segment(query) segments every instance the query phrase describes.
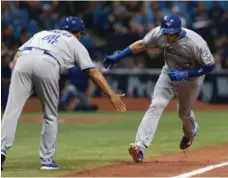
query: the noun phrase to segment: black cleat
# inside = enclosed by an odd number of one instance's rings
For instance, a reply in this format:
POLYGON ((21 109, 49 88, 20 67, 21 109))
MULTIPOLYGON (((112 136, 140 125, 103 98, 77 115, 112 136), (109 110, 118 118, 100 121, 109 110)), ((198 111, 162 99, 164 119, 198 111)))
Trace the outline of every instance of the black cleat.
POLYGON ((4 165, 4 164, 6 157, 4 154, 1 154, 1 171, 3 171, 4 165))

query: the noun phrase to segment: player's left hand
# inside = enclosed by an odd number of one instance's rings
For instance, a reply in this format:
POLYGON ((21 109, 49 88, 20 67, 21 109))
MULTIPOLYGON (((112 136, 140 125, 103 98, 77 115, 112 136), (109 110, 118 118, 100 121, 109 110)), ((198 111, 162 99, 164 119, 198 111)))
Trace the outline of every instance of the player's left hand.
POLYGON ((184 80, 188 78, 187 73, 188 72, 177 70, 179 69, 173 69, 169 71, 168 74, 171 81, 180 81, 184 80))
POLYGON ((115 54, 107 56, 105 56, 103 63, 104 68, 107 68, 105 69, 110 68, 110 70, 113 66, 118 60, 118 52, 115 53, 115 54))

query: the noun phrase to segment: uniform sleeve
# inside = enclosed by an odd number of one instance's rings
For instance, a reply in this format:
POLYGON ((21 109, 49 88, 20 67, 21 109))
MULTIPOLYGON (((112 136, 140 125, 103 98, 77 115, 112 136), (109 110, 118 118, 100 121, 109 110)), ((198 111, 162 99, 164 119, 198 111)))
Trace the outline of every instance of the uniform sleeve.
POLYGON ((194 53, 195 53, 196 57, 196 60, 201 64, 207 66, 211 65, 215 63, 213 55, 212 55, 210 50, 206 44, 204 44, 202 45, 197 47, 197 48, 194 53))
POLYGON ((158 30, 159 30, 158 28, 160 27, 157 27, 151 30, 151 31, 147 33, 143 39, 143 44, 146 46, 156 46, 157 44, 158 30))
POLYGON ((96 67, 94 63, 92 61, 86 48, 79 42, 78 44, 77 42, 77 47, 75 47, 75 55, 76 63, 80 68, 82 70, 90 68, 92 68, 96 67))

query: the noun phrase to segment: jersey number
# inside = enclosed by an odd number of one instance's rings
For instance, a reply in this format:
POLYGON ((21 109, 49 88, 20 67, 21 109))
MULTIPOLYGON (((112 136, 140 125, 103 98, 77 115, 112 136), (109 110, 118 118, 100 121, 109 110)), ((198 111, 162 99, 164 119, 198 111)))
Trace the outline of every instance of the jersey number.
POLYGON ((49 35, 42 38, 42 40, 48 41, 47 42, 47 43, 54 44, 56 44, 58 41, 58 37, 59 39, 60 35, 52 34, 53 35, 49 35))

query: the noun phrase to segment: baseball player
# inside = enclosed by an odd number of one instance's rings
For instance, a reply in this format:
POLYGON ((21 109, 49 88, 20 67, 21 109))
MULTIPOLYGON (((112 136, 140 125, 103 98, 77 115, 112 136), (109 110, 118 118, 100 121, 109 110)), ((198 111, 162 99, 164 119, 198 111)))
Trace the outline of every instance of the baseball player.
POLYGON ((164 49, 165 64, 162 69, 161 73, 154 89, 152 97, 152 101, 147 111, 146 111, 136 134, 135 143, 130 144, 129 152, 135 162, 139 162, 143 161, 145 151, 151 143, 158 125, 159 120, 163 111, 174 96, 177 95, 177 105, 178 115, 182 122, 183 136, 180 142, 180 149, 184 150, 190 147, 197 133, 199 127, 195 120, 195 116, 193 110, 193 106, 196 100, 204 79, 205 74, 211 72, 214 67, 214 59, 205 41, 201 36, 194 32, 181 26, 181 21, 180 17, 174 14, 168 14, 162 18, 161 25, 148 32, 142 40, 137 41, 118 53, 106 57, 103 63, 105 68, 110 68, 118 61, 127 56, 133 55, 143 51, 149 47, 157 46, 164 49))
POLYGON ((62 98, 61 97, 61 102, 62 108, 60 108, 64 111, 67 111, 67 108, 71 100, 77 97, 77 101, 74 106, 74 111, 94 111, 97 109, 96 105, 91 105, 89 102, 90 97, 92 89, 92 83, 90 79, 81 71, 79 67, 72 67, 74 68, 70 68, 67 74, 66 79, 65 86, 62 98))
POLYGON ((52 170, 58 168, 54 161, 54 154, 56 149, 57 131, 58 106, 59 98, 59 87, 58 82, 60 73, 63 73, 75 65, 79 66, 101 89, 109 98, 111 103, 115 106, 118 111, 125 111, 126 109, 121 99, 122 95, 114 93, 100 72, 95 66, 91 60, 87 50, 85 48, 79 41, 80 37, 84 31, 84 22, 77 17, 67 17, 58 30, 42 31, 36 34, 29 40, 25 44, 20 47, 14 59, 14 68, 12 74, 11 82, 8 101, 4 115, 3 115, 1 131, 1 156, 2 170, 6 155, 6 150, 12 146, 14 141, 17 123, 24 105, 26 101, 33 92, 33 88, 36 91, 41 103, 43 111, 43 122, 41 134, 40 153, 41 169, 46 170, 52 170))

